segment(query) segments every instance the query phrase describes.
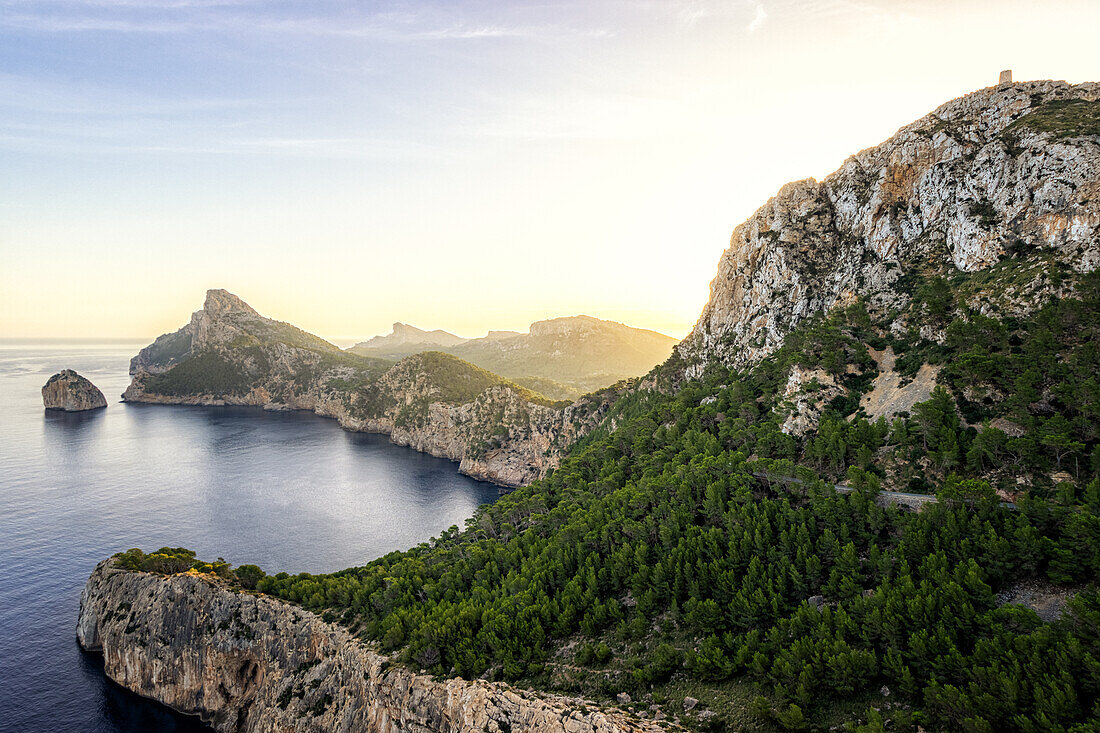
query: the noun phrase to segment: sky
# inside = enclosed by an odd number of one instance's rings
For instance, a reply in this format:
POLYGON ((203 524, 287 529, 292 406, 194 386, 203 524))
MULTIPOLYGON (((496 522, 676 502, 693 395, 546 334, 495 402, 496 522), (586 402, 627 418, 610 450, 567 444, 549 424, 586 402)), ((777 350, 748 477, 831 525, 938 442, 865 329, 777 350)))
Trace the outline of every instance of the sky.
POLYGON ((1036 2, 953 0, 670 0, 550 2, 386 2, 226 0, 0 0, 0 337, 151 338, 184 324, 210 288, 227 288, 264 313, 334 340, 355 340, 386 332, 395 320, 476 337, 489 329, 524 329, 534 320, 583 313, 683 337, 699 315, 731 231, 786 182, 831 173, 850 155, 879 142, 949 99, 995 83, 1000 69, 1013 68, 1016 79, 1100 80, 1100 3, 1090 0, 1036 2))

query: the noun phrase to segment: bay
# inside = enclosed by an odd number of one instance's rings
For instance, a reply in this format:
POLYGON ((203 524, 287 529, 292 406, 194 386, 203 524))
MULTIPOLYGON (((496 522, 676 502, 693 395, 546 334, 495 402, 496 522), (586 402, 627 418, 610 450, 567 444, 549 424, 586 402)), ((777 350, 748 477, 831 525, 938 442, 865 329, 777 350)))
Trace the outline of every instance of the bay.
POLYGON ((456 464, 391 444, 385 436, 348 433, 331 420, 300 412, 266 412, 256 408, 160 406, 121 403, 129 359, 144 343, 0 341, 0 727, 6 730, 52 733, 204 730, 193 721, 129 693, 105 678, 100 657, 82 652, 74 639, 80 591, 97 561, 131 547, 183 546, 195 550, 202 559, 224 558, 235 565, 253 563, 270 571, 325 572, 363 564, 390 551, 409 548, 470 517, 479 505, 497 498, 496 487, 458 474, 456 464), (103 390, 108 408, 74 415, 43 410, 40 389, 50 375, 72 367, 103 390))

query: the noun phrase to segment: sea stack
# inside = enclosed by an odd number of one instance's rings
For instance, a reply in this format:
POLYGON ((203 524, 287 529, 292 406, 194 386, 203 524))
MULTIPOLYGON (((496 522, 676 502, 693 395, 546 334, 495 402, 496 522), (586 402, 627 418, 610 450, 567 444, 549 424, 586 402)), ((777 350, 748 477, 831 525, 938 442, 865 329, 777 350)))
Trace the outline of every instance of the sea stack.
POLYGON ((68 412, 86 411, 106 407, 107 403, 103 393, 91 382, 69 368, 52 376, 42 388, 43 403, 47 410, 62 410, 68 412))

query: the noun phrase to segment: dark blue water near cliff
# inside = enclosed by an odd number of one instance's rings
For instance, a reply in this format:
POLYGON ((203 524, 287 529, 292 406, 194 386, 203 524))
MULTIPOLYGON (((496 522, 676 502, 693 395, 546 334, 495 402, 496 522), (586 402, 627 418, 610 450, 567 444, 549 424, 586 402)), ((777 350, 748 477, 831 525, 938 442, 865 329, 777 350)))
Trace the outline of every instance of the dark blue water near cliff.
POLYGON ((456 464, 392 445, 384 437, 343 432, 335 422, 304 413, 274 413, 248 408, 178 407, 122 404, 117 399, 127 382, 127 360, 142 344, 76 344, 0 342, 0 730, 65 733, 199 730, 197 724, 118 688, 104 677, 101 658, 79 651, 74 634, 80 591, 97 561, 129 547, 187 546, 204 558, 222 556, 234 564, 255 563, 269 570, 324 572, 360 564, 390 551, 410 547, 469 517, 477 506, 496 497, 495 487, 457 475, 456 464), (103 389, 110 406, 91 413, 67 414, 43 411, 39 389, 49 376, 64 368, 74 368, 103 389))

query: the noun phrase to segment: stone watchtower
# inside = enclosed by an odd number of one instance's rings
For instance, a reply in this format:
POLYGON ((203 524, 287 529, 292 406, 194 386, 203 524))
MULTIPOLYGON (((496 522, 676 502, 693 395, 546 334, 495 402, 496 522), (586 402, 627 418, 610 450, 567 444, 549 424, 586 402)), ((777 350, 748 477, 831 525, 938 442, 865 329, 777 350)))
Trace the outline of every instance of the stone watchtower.
POLYGON ((1002 70, 1000 73, 999 78, 998 85, 1011 84, 1012 82, 1012 69, 1002 70))

